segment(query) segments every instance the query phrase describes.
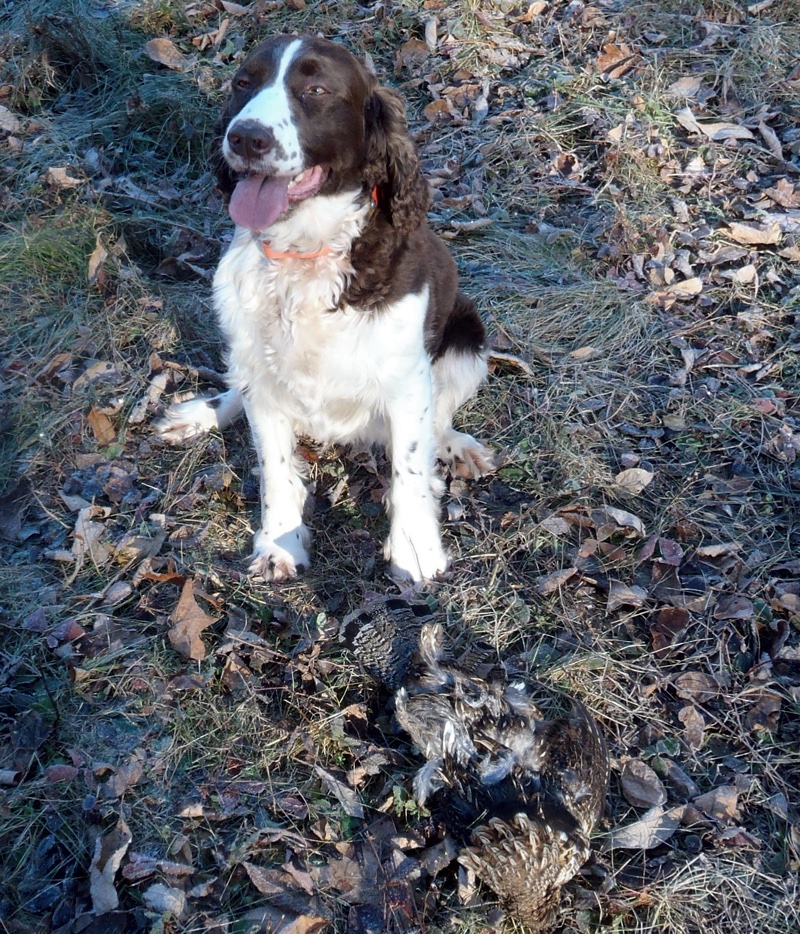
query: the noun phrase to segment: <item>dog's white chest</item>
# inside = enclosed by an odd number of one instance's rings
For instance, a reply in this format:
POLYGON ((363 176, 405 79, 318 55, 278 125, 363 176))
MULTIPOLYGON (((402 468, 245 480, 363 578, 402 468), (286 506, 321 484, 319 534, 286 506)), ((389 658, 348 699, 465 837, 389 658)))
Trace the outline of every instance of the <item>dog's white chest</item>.
POLYGON ((387 394, 402 391, 401 387, 424 362, 423 325, 427 296, 410 295, 390 308, 372 311, 336 307, 347 275, 347 260, 327 256, 318 260, 297 262, 267 261, 250 239, 237 236, 219 265, 213 286, 217 312, 230 349, 229 376, 232 384, 247 396, 257 394, 268 405, 277 405, 293 418, 298 429, 325 443, 369 438, 382 430, 375 423, 381 418, 387 394))

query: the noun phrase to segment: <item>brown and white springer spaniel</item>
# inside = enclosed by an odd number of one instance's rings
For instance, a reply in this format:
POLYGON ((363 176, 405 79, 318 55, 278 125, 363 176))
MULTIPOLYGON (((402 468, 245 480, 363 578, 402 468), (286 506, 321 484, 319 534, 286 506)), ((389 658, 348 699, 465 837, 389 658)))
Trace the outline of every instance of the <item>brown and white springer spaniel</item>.
POLYGON ((407 125, 403 101, 338 44, 317 38, 281 36, 265 41, 249 54, 233 79, 214 148, 219 185, 229 197, 229 211, 237 229, 213 279, 215 308, 228 345, 228 391, 209 399, 198 398, 171 407, 157 427, 169 441, 183 441, 228 424, 245 411, 252 431, 260 467, 262 517, 250 565, 251 573, 273 580, 289 579, 309 565, 309 532, 302 519, 307 495, 295 453, 295 438, 300 433, 323 443, 383 444, 393 464, 388 506, 392 524, 385 550, 393 575, 416 581, 434 578, 448 566, 439 531, 437 457, 461 476, 480 476, 492 468, 492 451, 452 427, 452 415, 476 390, 486 374, 485 334, 473 302, 457 290, 457 273, 450 252, 425 224, 429 193, 407 125))

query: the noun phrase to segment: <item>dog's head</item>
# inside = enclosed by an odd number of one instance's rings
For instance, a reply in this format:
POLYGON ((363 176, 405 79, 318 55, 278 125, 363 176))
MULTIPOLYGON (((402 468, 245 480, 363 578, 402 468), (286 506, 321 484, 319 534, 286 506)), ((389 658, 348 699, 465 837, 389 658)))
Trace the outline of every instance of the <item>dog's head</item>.
POLYGON ((345 49, 335 43, 314 37, 279 36, 261 43, 247 57, 232 79, 230 94, 218 123, 213 152, 220 189, 230 197, 230 214, 238 224, 257 230, 267 229, 298 202, 317 195, 352 190, 373 194, 392 225, 400 232, 408 232, 423 223, 428 204, 428 188, 421 174, 415 147, 408 133, 404 105, 398 94, 379 85, 374 75, 345 49))

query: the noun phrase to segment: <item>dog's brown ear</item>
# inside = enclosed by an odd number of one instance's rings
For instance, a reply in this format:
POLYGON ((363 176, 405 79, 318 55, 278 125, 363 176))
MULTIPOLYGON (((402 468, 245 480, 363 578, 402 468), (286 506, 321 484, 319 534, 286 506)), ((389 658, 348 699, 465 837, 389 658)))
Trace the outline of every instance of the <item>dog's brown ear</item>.
POLYGON ((376 87, 365 105, 367 152, 365 175, 368 185, 377 190, 378 203, 397 232, 407 234, 424 223, 430 201, 429 186, 422 175, 415 145, 408 132, 404 101, 395 91, 382 87, 376 87))

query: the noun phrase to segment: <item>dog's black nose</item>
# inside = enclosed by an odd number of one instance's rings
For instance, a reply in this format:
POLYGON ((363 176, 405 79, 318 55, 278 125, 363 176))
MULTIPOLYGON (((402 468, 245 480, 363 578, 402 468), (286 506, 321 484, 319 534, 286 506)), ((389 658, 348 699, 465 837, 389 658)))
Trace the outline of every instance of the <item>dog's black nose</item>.
POLYGON ((272 130, 255 120, 241 120, 235 122, 229 129, 227 133, 228 145, 233 153, 246 160, 254 160, 268 154, 275 146, 275 137, 272 130))

